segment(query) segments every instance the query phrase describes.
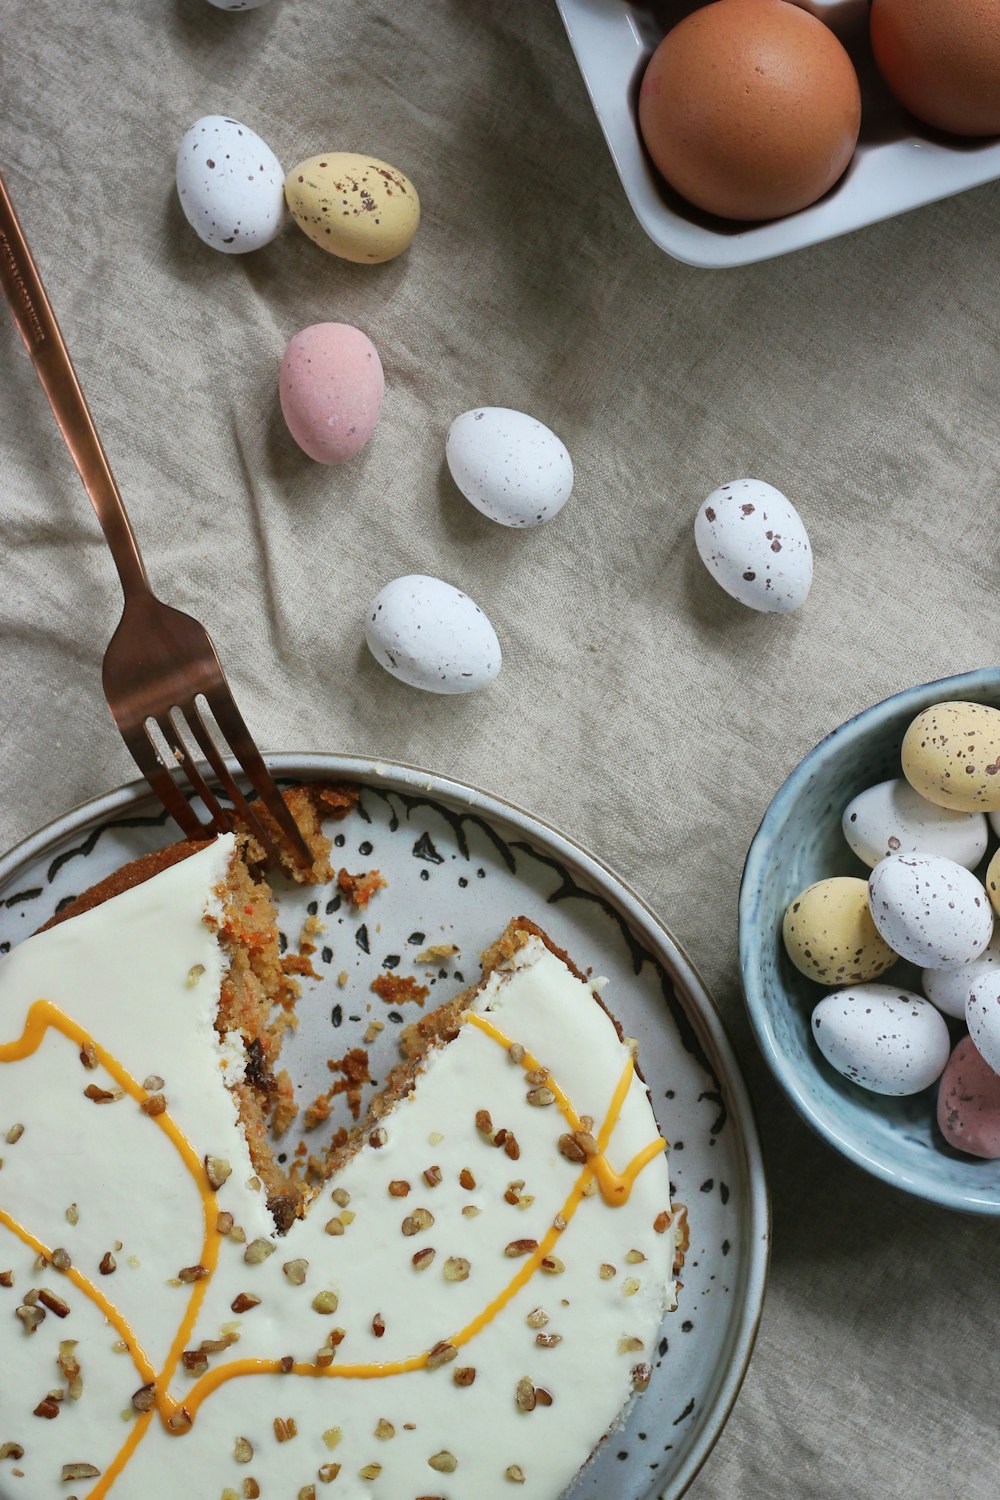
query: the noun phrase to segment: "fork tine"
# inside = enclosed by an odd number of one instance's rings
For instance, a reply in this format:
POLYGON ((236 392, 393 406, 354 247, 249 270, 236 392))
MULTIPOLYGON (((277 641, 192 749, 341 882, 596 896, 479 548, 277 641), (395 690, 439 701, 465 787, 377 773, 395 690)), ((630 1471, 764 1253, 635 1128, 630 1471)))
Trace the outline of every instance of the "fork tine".
POLYGON ((206 831, 227 832, 230 827, 229 818, 193 759, 181 733, 170 712, 154 716, 155 721, 170 751, 186 776, 192 789, 207 809, 210 821, 206 831))
POLYGON ((298 826, 278 790, 230 692, 213 689, 204 695, 237 760, 263 803, 289 841, 296 862, 301 868, 309 869, 315 861, 298 826))
POLYGON ((163 765, 143 725, 139 731, 122 732, 127 747, 140 771, 187 838, 197 840, 203 839, 207 832, 181 792, 168 770, 163 765))
POLYGON ((186 723, 234 806, 256 839, 261 843, 271 860, 279 866, 282 862, 281 851, 277 848, 267 830, 257 817, 226 765, 206 726, 196 703, 192 702, 183 711, 186 723))

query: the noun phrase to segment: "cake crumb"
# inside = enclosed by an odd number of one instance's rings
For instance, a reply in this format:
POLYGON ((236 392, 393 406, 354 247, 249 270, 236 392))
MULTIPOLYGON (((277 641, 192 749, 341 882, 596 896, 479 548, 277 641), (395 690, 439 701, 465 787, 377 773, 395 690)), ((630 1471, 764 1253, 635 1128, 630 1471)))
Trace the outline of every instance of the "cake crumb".
POLYGON ((337 879, 338 887, 359 910, 365 910, 378 890, 386 888, 388 883, 377 869, 352 875, 344 868, 340 868, 337 879))
POLYGON ((332 1073, 340 1072, 344 1076, 335 1082, 330 1092, 330 1099, 344 1092, 353 1117, 356 1121, 360 1116, 363 1084, 371 1082, 368 1064, 369 1060, 367 1050, 359 1047, 350 1049, 341 1059, 328 1059, 327 1066, 332 1073))
POLYGON ((460 952, 457 944, 441 943, 427 946, 416 956, 416 962, 422 965, 437 966, 460 952))
POLYGON ((286 1070, 282 1070, 275 1079, 275 1092, 272 1097, 272 1128, 276 1135, 282 1135, 290 1128, 298 1113, 298 1107, 294 1099, 294 1087, 291 1079, 286 1070))
POLYGON ((430 992, 428 986, 422 985, 412 976, 405 976, 392 973, 381 973, 372 982, 370 988, 388 1004, 397 1005, 413 1000, 422 1006, 430 992))
POLYGON ((341 970, 337 977, 337 981, 338 987, 343 988, 347 985, 349 978, 348 972, 345 970, 341 970))
POLYGON ((373 1019, 369 1023, 364 1036, 365 1043, 370 1045, 385 1028, 385 1023, 377 1019, 373 1019))

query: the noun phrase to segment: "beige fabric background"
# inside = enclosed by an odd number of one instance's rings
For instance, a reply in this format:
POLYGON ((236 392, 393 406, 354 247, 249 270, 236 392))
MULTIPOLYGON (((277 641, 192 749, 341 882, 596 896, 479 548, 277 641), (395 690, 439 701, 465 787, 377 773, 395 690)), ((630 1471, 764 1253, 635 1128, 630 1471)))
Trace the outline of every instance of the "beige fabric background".
MULTIPOLYGON (((900 687, 996 660, 999 187, 986 188, 781 262, 714 275, 676 265, 645 240, 625 201, 553 6, 546 0, 279 0, 252 15, 225 15, 196 0, 2 0, 0 157, 160 591, 207 622, 263 747, 368 752, 432 766, 522 802, 600 852, 667 918, 709 980, 740 1054, 759 1109, 774 1198, 774 1262, 759 1344, 737 1409, 692 1492, 697 1500, 872 1500, 949 1495, 995 1500, 1000 1269, 996 1223, 969 1221, 890 1192, 825 1149, 778 1097, 745 1023, 736 969, 736 899, 742 859, 762 811, 786 772, 812 743, 853 712, 900 687), (204 248, 184 224, 173 190, 173 154, 185 127, 204 112, 230 112, 259 131, 287 166, 326 147, 373 150, 410 173, 422 193, 424 224, 409 254, 384 268, 355 268, 325 257, 293 228, 257 255, 231 260, 204 248), (385 581, 407 571, 431 571, 467 589, 494 619, 506 657, 497 685, 465 700, 422 696, 384 676, 363 648, 363 608, 385 581), (690 539, 695 506, 718 482, 750 473, 772 481, 797 502, 814 541, 818 575, 808 605, 792 619, 756 617, 728 601, 702 571, 690 539), (296 329, 324 318, 357 322, 379 346, 389 381, 382 422, 367 453, 341 472, 313 466, 287 438, 275 398, 278 358, 296 329), (515 405, 554 426, 575 457, 577 490, 559 520, 535 533, 507 533, 459 498, 443 468, 443 435, 453 417, 475 403, 515 405)), ((2 846, 134 773, 102 700, 99 662, 120 610, 110 559, 16 335, 0 316, 2 846)))

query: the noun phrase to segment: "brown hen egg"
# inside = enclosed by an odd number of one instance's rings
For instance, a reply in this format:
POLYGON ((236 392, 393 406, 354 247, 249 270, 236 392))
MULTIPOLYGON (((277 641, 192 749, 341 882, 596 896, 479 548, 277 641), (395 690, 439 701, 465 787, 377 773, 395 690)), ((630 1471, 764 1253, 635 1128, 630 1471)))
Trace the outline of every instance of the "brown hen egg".
POLYGON ((843 46, 821 20, 785 0, 716 0, 685 19, 667 34, 649 62, 640 90, 639 123, 643 139, 656 167, 674 188, 695 205, 714 214, 737 220, 761 220, 790 214, 814 202, 836 183, 852 158, 859 132, 861 105, 857 74, 843 46))
POLYGON ((911 113, 932 126, 953 133, 976 136, 1000 134, 1000 0, 873 0, 870 21, 872 46, 879 69, 892 92, 911 113))

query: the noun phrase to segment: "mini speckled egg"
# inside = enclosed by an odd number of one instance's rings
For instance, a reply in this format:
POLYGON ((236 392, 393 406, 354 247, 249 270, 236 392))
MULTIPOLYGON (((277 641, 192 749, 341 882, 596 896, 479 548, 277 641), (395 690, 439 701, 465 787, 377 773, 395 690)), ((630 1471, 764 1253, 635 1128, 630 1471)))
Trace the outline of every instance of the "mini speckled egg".
POLYGON ((964 811, 1000 810, 1000 710, 982 704, 952 701, 934 705, 920 714, 907 729, 902 748, 902 769, 906 778, 916 791, 935 804, 964 811))
POLYGON ((186 133, 179 146, 176 165, 176 183, 181 206, 189 222, 203 242, 224 254, 241 254, 257 249, 274 240, 282 226, 285 211, 282 168, 273 152, 259 136, 247 126, 225 116, 205 116, 194 123, 186 133))
POLYGON ((985 884, 991 904, 996 912, 1000 915, 1000 849, 998 849, 991 859, 986 872, 985 884))
POLYGON ((841 990, 823 998, 812 1011, 812 1035, 827 1061, 847 1079, 873 1092, 895 1097, 915 1094, 930 1086, 941 1074, 948 1061, 951 1042, 947 1026, 939 1012, 921 996, 886 985, 872 984, 841 990))
POLYGON ((944 968, 973 961, 986 949, 993 932, 993 916, 985 889, 969 870, 941 856, 891 855, 874 867, 869 882, 869 903, 873 919, 884 939, 898 954, 921 967, 944 968))
POLYGON ((973 986, 967 998, 965 1016, 971 1038, 977 1049, 993 1071, 1000 1072, 1000 971, 994 971, 983 975, 973 986))
POLYGON ((287 347, 279 373, 279 394, 283 414, 292 437, 310 458, 328 465, 343 463, 355 455, 370 439, 379 417, 384 391, 384 375, 378 352, 366 334, 348 324, 322 323, 309 326, 296 334, 287 347))
POLYGON ((783 921, 783 940, 791 962, 806 976, 822 984, 838 986, 873 979, 884 973, 896 961, 897 955, 878 933, 869 911, 866 881, 851 877, 835 877, 815 883, 799 894, 788 906, 783 921))
POLYGON ((419 198, 411 181, 395 167, 374 157, 354 153, 334 152, 319 155, 298 164, 285 178, 285 194, 291 213, 304 233, 324 250, 352 262, 373 264, 386 262, 408 249, 421 220, 419 198))
POLYGON ((369 608, 366 638, 370 651, 386 671, 408 685, 428 691, 446 694, 468 693, 487 686, 497 676, 502 662, 499 642, 490 621, 470 597, 446 582, 425 575, 408 575, 392 581, 382 589, 369 608))
POLYGON ((945 968, 925 968, 921 976, 923 989, 926 996, 939 1010, 952 1017, 965 1020, 967 998, 977 982, 991 971, 1000 971, 1000 929, 996 928, 986 949, 973 961, 958 966, 945 968))
POLYGON ((990 1067, 969 1037, 964 1037, 957 1045, 940 1080, 937 1110, 938 1125, 945 1138, 954 1148, 984 1159, 992 1160, 1000 1158, 1000 1075, 990 1067))
POLYGON ((481 407, 463 413, 451 424, 446 441, 446 459, 453 478, 464 496, 485 516, 507 527, 532 527, 551 520, 562 508, 572 492, 573 466, 568 450, 554 432, 535 418, 507 408, 481 407))
POLYGON ((963 813, 938 807, 921 796, 901 777, 869 787, 851 801, 843 813, 842 826, 847 843, 862 861, 872 867, 893 853, 916 853, 941 855, 973 870, 986 851, 988 836, 986 817, 981 813, 963 813))
POLYGON ((792 612, 803 604, 809 592, 813 574, 812 550, 806 530, 794 506, 781 492, 765 482, 750 478, 732 481, 715 490, 698 511, 695 522, 695 542, 703 563, 722 588, 740 603, 760 612, 792 612))

